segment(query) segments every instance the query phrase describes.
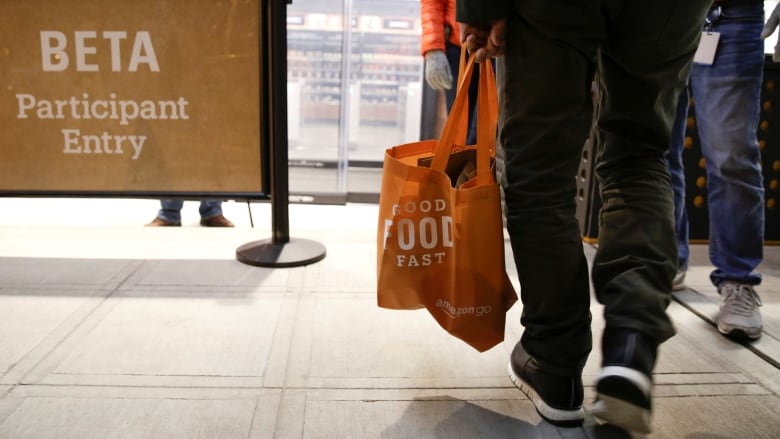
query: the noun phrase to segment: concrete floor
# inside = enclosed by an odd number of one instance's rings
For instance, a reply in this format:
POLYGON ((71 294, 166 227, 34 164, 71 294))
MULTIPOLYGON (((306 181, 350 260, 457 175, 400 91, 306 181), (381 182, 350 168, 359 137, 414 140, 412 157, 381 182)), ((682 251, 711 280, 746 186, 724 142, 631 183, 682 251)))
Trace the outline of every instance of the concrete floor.
MULTIPOLYGON (((290 205, 290 235, 323 243, 328 255, 318 263, 302 267, 274 269, 249 266, 235 260, 235 250, 243 244, 271 237, 271 205, 252 204, 253 228, 246 203, 225 202, 225 214, 237 224, 235 229, 198 228, 197 203, 186 202, 182 228, 143 228, 159 209, 156 200, 38 199, 0 198, 5 215, 0 218, 0 439, 10 438, 406 438, 629 437, 589 418, 582 429, 557 429, 542 421, 527 398, 513 386, 504 373, 509 351, 521 334, 519 302, 509 312, 505 343, 481 354, 443 332, 425 311, 391 311, 375 306, 376 205, 290 205)), ((780 430, 780 247, 766 247, 761 293, 766 334, 749 347, 724 339, 711 324, 717 310, 717 295, 708 280, 707 246, 697 245, 687 285, 669 309, 679 334, 662 346, 655 381, 653 438, 779 438, 780 430)), ((585 370, 586 409, 594 397, 593 383, 600 361, 597 344, 585 370)), ((600 305, 593 301, 594 339, 598 342, 602 321, 600 305)))

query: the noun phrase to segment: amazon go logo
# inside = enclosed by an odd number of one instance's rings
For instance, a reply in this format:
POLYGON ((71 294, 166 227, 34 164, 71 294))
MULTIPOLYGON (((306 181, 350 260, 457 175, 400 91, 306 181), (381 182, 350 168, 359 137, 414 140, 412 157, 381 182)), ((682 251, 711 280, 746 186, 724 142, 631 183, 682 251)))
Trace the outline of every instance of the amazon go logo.
POLYGON ((425 266, 442 263, 445 255, 443 251, 435 252, 429 251, 436 248, 453 247, 453 233, 452 216, 436 214, 445 211, 447 206, 445 199, 436 199, 434 200, 412 200, 394 205, 392 210, 393 218, 384 220, 384 247, 386 248, 389 239, 394 239, 402 253, 396 254, 396 262, 399 267, 425 266), (395 236, 390 231, 395 217, 400 216, 414 216, 414 218, 402 217, 396 221, 395 236))

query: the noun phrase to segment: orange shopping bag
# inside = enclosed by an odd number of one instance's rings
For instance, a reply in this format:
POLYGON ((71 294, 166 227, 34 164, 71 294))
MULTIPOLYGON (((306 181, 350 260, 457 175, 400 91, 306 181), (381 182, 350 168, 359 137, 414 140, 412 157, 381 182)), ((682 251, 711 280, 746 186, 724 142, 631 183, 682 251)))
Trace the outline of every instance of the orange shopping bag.
POLYGON ((377 242, 378 266, 378 306, 391 309, 418 309, 424 307, 444 329, 481 352, 489 349, 503 341, 506 313, 518 298, 506 273, 500 193, 491 166, 495 153, 497 114, 497 97, 491 62, 474 63, 473 56, 465 66, 454 103, 440 139, 410 143, 386 149, 380 195, 377 242), (478 100, 477 145, 464 147, 468 84, 476 65, 480 68, 478 100), (470 178, 470 166, 475 167, 475 176, 470 178), (468 180, 455 187, 456 180, 468 180))

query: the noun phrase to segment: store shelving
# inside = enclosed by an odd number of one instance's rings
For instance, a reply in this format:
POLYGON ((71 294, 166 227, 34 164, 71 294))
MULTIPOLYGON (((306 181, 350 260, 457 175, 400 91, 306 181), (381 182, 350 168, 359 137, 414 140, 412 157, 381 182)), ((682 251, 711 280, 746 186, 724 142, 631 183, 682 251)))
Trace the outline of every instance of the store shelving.
POLYGON ((359 94, 353 102, 359 102, 359 108, 352 108, 353 117, 358 117, 360 124, 398 124, 399 107, 408 84, 421 81, 422 71, 422 60, 419 54, 420 34, 419 19, 367 16, 354 17, 352 24, 349 78, 344 78, 343 54, 345 33, 342 27, 341 15, 323 14, 303 14, 288 18, 288 80, 299 82, 301 91, 300 113, 303 122, 337 122, 340 116, 340 107, 344 94, 341 88, 348 86, 350 95, 359 94))

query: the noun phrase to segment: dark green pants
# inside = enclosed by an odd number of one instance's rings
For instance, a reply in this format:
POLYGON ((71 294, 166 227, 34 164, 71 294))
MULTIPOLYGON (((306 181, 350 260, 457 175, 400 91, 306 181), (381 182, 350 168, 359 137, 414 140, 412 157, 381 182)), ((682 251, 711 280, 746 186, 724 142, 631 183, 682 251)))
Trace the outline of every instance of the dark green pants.
POLYGON ((635 328, 660 343, 675 334, 666 312, 677 262, 671 185, 663 154, 668 148, 676 100, 687 77, 709 0, 611 1, 581 0, 519 0, 507 24, 506 47, 499 83, 502 122, 500 137, 506 156, 504 189, 507 207, 507 223, 521 286, 523 347, 544 364, 565 373, 581 370, 591 349, 589 271, 575 214, 576 178, 583 147, 593 119, 592 83, 596 70, 601 98, 597 118, 599 144, 597 171, 603 203, 598 246, 591 271, 596 298, 604 305, 606 327, 635 328))

